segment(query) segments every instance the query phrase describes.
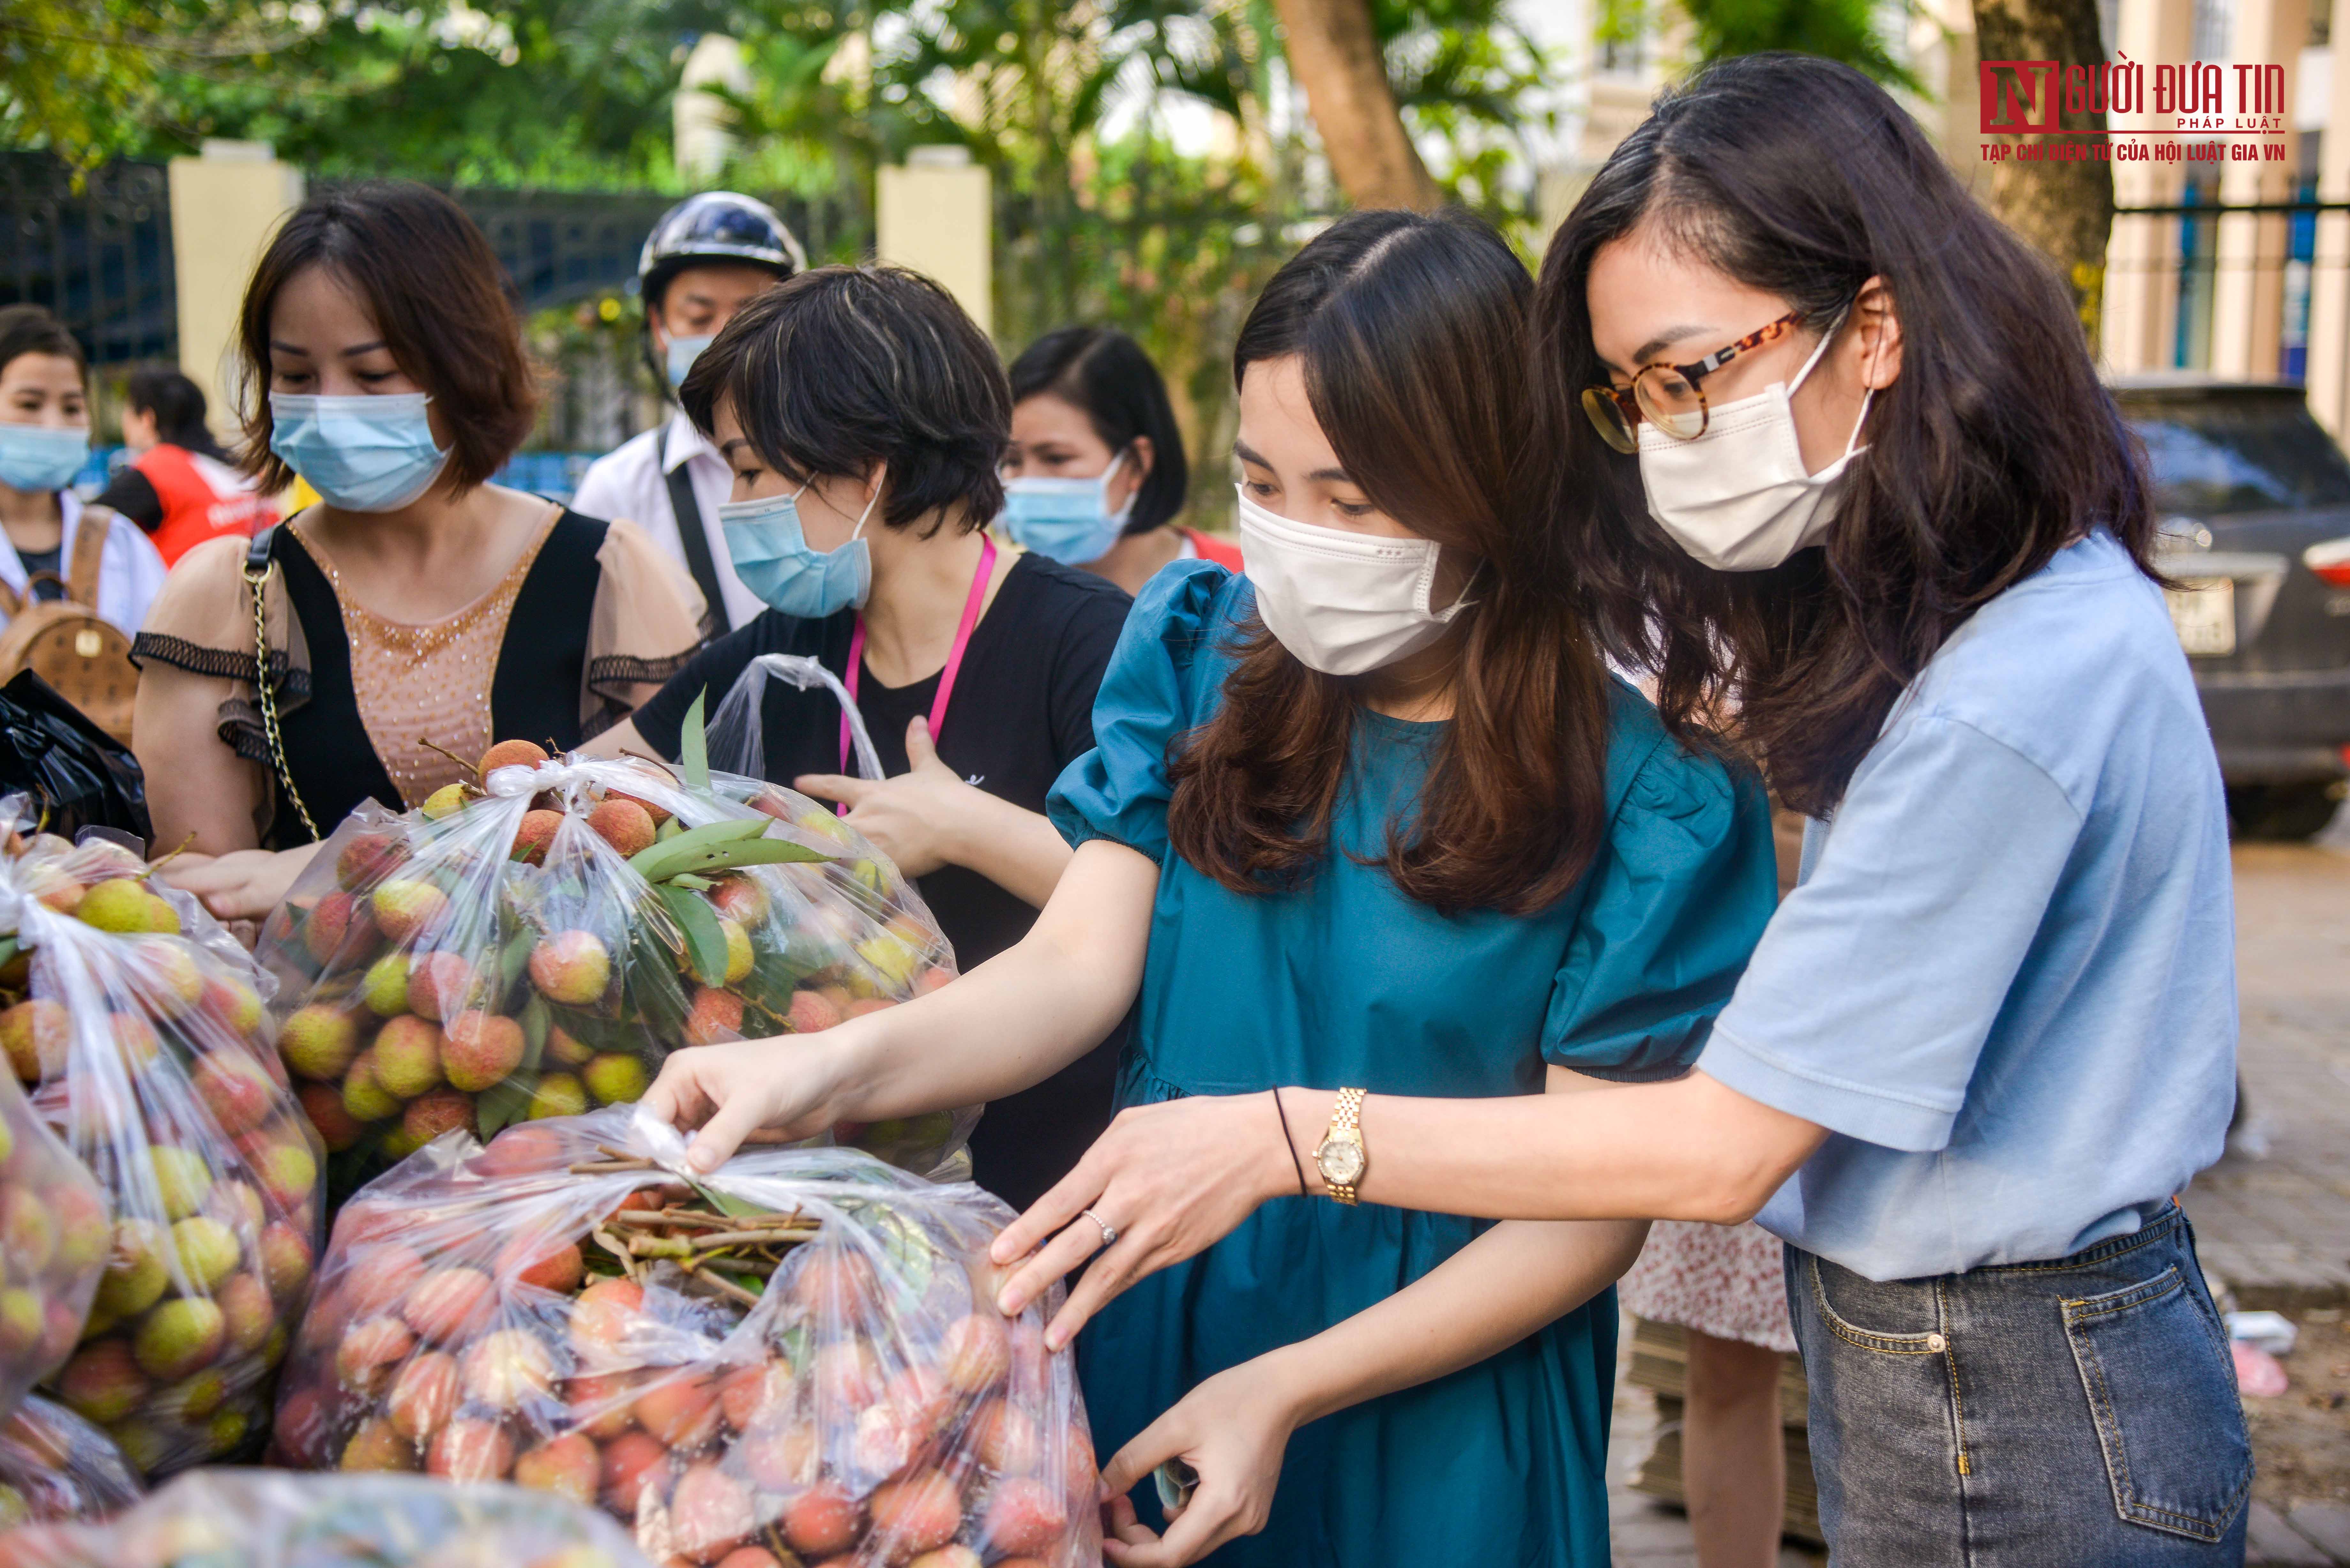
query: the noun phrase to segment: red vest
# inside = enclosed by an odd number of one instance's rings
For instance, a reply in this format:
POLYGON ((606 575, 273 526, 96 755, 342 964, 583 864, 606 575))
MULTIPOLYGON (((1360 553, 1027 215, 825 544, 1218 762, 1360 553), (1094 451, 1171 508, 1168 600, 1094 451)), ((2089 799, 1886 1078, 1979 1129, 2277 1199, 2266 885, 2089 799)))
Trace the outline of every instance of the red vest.
POLYGON ((151 484, 162 506, 162 519, 151 538, 167 568, 195 545, 224 533, 246 537, 277 518, 269 503, 247 490, 234 472, 219 462, 169 443, 160 443, 133 459, 132 466, 151 484))

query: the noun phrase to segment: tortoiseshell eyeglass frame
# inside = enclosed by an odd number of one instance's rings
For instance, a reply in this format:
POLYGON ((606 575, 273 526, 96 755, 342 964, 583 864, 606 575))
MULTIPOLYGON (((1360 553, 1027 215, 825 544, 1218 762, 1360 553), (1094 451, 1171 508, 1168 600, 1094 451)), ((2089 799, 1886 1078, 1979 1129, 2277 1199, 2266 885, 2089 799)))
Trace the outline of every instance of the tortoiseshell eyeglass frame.
POLYGON ((1654 372, 1668 372, 1684 379, 1698 400, 1699 427, 1685 436, 1660 417, 1651 416, 1649 421, 1673 440, 1691 441, 1705 433, 1711 412, 1701 385, 1704 378, 1737 358, 1787 335, 1803 318, 1804 311, 1792 311, 1695 362, 1683 365, 1655 363, 1642 367, 1626 388, 1603 383, 1586 389, 1581 397, 1586 411, 1598 433, 1614 449, 1627 455, 1638 451, 1637 427, 1643 413, 1638 401, 1643 382, 1654 372))

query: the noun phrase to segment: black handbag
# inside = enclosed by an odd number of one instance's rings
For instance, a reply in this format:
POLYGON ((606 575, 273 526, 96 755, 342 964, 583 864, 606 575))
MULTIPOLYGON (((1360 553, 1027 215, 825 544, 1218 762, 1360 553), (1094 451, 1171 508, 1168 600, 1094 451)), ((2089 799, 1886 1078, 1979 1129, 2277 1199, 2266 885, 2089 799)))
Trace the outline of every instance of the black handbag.
POLYGON ((21 792, 30 797, 29 815, 41 830, 73 838, 83 827, 97 826, 133 835, 143 842, 151 836, 141 768, 133 754, 28 668, 0 686, 0 794, 21 792))

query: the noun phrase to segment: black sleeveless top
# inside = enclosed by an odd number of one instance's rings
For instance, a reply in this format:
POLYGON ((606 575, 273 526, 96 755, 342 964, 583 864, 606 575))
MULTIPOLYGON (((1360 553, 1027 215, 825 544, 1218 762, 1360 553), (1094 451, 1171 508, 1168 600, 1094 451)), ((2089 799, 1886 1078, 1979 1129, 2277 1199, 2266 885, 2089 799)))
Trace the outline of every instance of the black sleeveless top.
MULTIPOLYGON (((528 738, 568 750, 583 740, 581 709, 591 610, 601 576, 598 557, 608 524, 566 510, 550 530, 517 593, 502 640, 491 688, 492 736, 528 738)), ((296 789, 322 832, 328 832, 362 801, 372 798, 397 813, 405 805, 362 724, 354 688, 350 649, 338 601, 323 570, 289 529, 273 529, 269 555, 281 569, 290 607, 298 618, 309 653, 307 700, 284 712, 280 722, 287 764, 296 789)), ((299 815, 283 802, 262 846, 275 851, 311 842, 299 815)))

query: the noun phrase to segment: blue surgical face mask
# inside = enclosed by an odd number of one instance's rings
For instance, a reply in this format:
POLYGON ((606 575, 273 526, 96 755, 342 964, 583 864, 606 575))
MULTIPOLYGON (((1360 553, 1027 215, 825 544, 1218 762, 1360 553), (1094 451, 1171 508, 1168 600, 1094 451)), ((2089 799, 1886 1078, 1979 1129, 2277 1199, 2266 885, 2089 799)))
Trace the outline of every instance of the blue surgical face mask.
POLYGON ((421 496, 440 476, 450 453, 435 445, 430 427, 427 394, 338 395, 271 393, 273 430, 269 447, 331 505, 350 512, 395 511, 421 496))
POLYGON ((722 504, 718 514, 736 575, 761 600, 782 613, 802 618, 821 618, 866 602, 871 588, 871 559, 862 530, 880 491, 878 484, 847 544, 828 552, 816 550, 807 544, 796 506, 799 493, 722 504))
POLYGON ((667 342, 665 356, 667 375, 672 387, 681 387, 697 358, 714 340, 714 334, 686 337, 671 337, 667 342))
POLYGON ((88 428, 0 423, 0 483, 22 493, 54 492, 67 487, 87 461, 89 450, 88 428))
POLYGON ((1107 501, 1107 485, 1126 459, 1121 452, 1100 475, 1088 478, 1022 477, 1006 481, 1003 522, 1009 535, 1022 545, 1063 564, 1080 565, 1100 559, 1122 536, 1134 500, 1113 511, 1107 501))

